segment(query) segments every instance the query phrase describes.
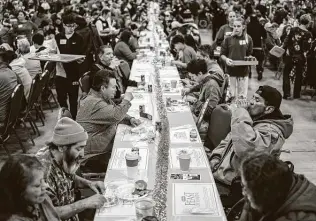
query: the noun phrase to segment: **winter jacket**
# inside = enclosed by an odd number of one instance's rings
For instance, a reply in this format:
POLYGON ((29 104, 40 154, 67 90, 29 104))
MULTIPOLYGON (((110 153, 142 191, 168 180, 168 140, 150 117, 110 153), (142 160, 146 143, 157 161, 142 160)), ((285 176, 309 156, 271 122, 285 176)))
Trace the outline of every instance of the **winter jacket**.
POLYGON ((123 100, 119 105, 115 105, 113 101, 109 100, 105 100, 100 93, 92 89, 91 89, 87 97, 81 100, 79 110, 78 109, 77 121, 87 132, 89 136, 85 150, 85 155, 90 154, 100 154, 110 152, 112 147, 111 145, 114 139, 116 133, 117 125, 120 123, 129 123, 131 118, 127 113, 130 107, 131 107, 131 103, 127 100, 123 100))
POLYGON ((290 190, 288 194, 282 205, 277 207, 275 211, 271 211, 271 213, 267 214, 256 220, 253 217, 252 211, 249 208, 248 204, 245 205, 240 221, 316 221, 316 186, 306 179, 303 175, 293 174, 293 179, 292 184, 290 190))
POLYGON ((204 79, 202 87, 201 87, 199 96, 198 100, 194 105, 194 109, 193 107, 194 113, 197 117, 207 99, 210 99, 209 103, 204 116, 204 120, 208 121, 214 108, 218 105, 221 100, 222 94, 221 87, 224 81, 224 75, 220 73, 215 72, 208 76, 204 79))
POLYGON ((289 116, 284 116, 283 119, 263 119, 254 121, 246 109, 242 108, 237 108, 232 110, 231 125, 231 132, 226 137, 212 152, 211 161, 219 161, 215 169, 213 167, 213 177, 219 182, 230 186, 232 180, 237 176, 241 161, 251 152, 266 152, 278 156, 280 155, 280 151, 285 141, 293 132, 293 119, 289 116))

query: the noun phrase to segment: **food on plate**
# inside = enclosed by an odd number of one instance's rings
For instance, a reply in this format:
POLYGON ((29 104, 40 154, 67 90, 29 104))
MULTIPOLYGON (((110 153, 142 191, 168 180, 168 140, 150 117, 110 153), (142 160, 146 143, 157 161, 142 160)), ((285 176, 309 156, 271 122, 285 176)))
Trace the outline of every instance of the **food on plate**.
POLYGON ((145 196, 147 194, 148 194, 149 191, 147 189, 147 183, 143 180, 139 180, 135 182, 135 189, 133 193, 131 194, 136 195, 140 197, 145 196))

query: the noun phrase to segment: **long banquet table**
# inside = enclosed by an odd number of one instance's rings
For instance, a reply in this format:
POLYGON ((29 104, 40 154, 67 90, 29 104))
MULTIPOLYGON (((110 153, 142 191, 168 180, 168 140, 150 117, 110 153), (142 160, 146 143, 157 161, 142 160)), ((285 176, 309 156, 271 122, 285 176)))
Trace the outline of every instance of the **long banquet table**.
MULTIPOLYGON (((128 114, 142 120, 142 124, 138 127, 145 127, 147 131, 155 133, 156 139, 150 143, 148 140, 149 135, 137 134, 131 133, 131 127, 127 125, 119 124, 114 142, 112 154, 105 179, 105 185, 115 182, 128 181, 124 155, 128 151, 135 146, 139 147, 141 159, 139 163, 139 172, 138 177, 134 180, 145 180, 148 184, 148 189, 151 190, 155 189, 157 179, 156 169, 158 164, 164 162, 157 162, 160 136, 159 132, 155 132, 155 122, 160 120, 157 108, 157 88, 153 86, 153 93, 147 92, 147 84, 155 84, 155 74, 159 74, 162 88, 164 103, 167 97, 169 97, 174 100, 182 100, 180 79, 178 71, 176 67, 172 66, 167 62, 165 66, 158 62, 158 64, 153 62, 155 56, 159 55, 159 51, 166 51, 168 44, 164 37, 157 39, 153 30, 143 33, 140 41, 140 45, 156 47, 155 52, 145 48, 143 52, 146 56, 140 57, 133 62, 130 78, 131 80, 140 81, 141 75, 145 75, 146 86, 145 91, 135 88, 129 87, 127 91, 132 92, 134 96, 131 107, 128 114), (154 119, 150 120, 139 117, 139 105, 145 105, 145 112, 151 114, 154 119), (177 87, 172 89, 167 89, 170 82, 177 80, 177 87), (155 43, 153 39, 157 40, 155 43)), ((166 217, 162 218, 158 216, 158 220, 179 221, 191 221, 194 219, 198 221, 225 221, 226 219, 218 193, 200 137, 198 136, 196 141, 190 141, 190 131, 196 129, 195 123, 191 112, 189 106, 183 106, 179 109, 167 109, 167 119, 169 123, 170 134, 168 176, 166 211, 166 217), (191 154, 192 158, 189 172, 181 172, 177 158, 177 153, 184 149, 188 150, 191 154), (171 174, 188 174, 200 174, 200 180, 188 180, 170 179, 171 174), (200 211, 192 210, 194 208, 200 208, 200 211)), ((120 200, 119 204, 115 206, 98 210, 95 216, 95 221, 101 221, 136 220, 135 207, 133 202, 124 200, 120 200)), ((160 29, 151 26, 152 30, 160 29)), ((153 20, 159 16, 152 16, 153 20)), ((169 56, 168 61, 173 60, 169 56)), ((151 15, 155 14, 151 11, 151 15)))

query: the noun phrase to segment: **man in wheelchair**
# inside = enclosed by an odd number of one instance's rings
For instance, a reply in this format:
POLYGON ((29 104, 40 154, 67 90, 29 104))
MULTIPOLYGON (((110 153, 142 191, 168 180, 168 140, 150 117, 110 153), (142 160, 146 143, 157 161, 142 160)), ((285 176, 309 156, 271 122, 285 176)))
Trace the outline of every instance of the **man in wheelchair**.
POLYGON ((260 153, 258 154, 252 155, 243 162, 241 166, 241 177, 245 201, 240 221, 308 221, 316 220, 316 186, 309 181, 302 175, 293 173, 293 168, 289 168, 286 162, 281 161, 276 157, 269 154, 260 153))
POLYGON ((277 156, 279 156, 283 145, 286 139, 292 134, 293 128, 293 119, 288 115, 283 115, 279 109, 282 101, 282 95, 278 90, 272 87, 266 85, 259 87, 250 102, 243 100, 241 100, 226 107, 231 111, 231 131, 221 143, 213 150, 210 161, 211 166, 218 190, 221 196, 228 195, 233 181, 239 174, 239 168, 243 159, 251 153, 258 152, 262 152, 277 156))

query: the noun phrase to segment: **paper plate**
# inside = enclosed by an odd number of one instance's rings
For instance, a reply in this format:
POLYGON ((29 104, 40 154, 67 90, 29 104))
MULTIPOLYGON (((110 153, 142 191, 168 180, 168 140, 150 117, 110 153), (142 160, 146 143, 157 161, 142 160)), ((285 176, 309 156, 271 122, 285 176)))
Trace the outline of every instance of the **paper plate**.
POLYGON ((176 151, 177 155, 179 155, 184 152, 185 152, 190 155, 191 155, 193 151, 189 149, 180 149, 176 151))
POLYGON ((128 183, 120 186, 116 189, 116 193, 117 197, 123 200, 133 201, 136 200, 143 198, 149 195, 148 194, 148 193, 142 196, 135 195, 131 194, 134 192, 135 188, 135 184, 133 183, 128 183))

